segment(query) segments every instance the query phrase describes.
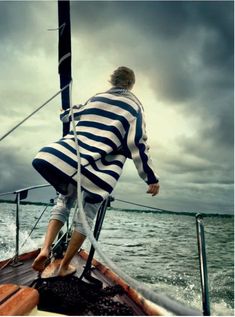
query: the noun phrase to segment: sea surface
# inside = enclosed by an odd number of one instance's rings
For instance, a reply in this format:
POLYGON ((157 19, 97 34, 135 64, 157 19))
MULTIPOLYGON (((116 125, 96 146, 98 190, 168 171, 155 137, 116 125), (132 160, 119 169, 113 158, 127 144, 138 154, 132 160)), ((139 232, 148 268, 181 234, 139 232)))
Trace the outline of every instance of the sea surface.
MULTIPOLYGON (((195 217, 181 214, 157 213, 144 210, 120 210, 108 209, 99 241, 102 249, 116 265, 133 278, 157 292, 166 294, 193 308, 201 309, 201 288, 196 234, 195 217)), ((234 217, 211 216, 204 218, 207 258, 211 311, 212 315, 223 316, 234 316, 234 217)), ((46 209, 39 223, 29 238, 27 237, 35 223, 46 206, 28 205, 22 205, 20 211, 20 245, 25 242, 19 253, 35 249, 41 246, 51 207, 46 209)), ((15 240, 15 204, 1 203, 0 236, 0 260, 14 256, 15 240)), ((89 243, 85 242, 85 247, 89 249, 89 243)))

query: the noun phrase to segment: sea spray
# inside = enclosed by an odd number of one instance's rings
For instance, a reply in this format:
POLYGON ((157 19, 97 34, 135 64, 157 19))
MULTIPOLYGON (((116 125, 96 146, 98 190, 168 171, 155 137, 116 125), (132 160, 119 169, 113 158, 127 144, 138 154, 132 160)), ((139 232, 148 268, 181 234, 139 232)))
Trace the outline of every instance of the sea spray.
MULTIPOLYGON (((1 244, 1 260, 10 258, 14 256, 15 254, 16 236, 16 226, 14 222, 14 218, 10 215, 5 217, 4 226, 5 226, 4 235, 1 235, 0 246, 1 244)), ((19 254, 34 250, 38 248, 38 242, 37 242, 29 237, 29 231, 27 230, 20 230, 19 233, 19 254), (25 242, 26 242, 22 248, 21 245, 25 242)))

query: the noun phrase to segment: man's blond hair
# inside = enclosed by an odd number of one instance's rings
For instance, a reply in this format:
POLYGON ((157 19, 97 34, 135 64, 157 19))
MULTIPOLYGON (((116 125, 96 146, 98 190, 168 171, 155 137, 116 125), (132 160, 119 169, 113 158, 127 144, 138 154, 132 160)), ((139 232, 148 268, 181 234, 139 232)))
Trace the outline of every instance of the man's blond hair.
POLYGON ((135 76, 134 71, 127 67, 123 66, 121 66, 116 69, 111 76, 111 81, 110 79, 111 84, 115 87, 118 87, 128 89, 132 88, 135 82, 135 76))

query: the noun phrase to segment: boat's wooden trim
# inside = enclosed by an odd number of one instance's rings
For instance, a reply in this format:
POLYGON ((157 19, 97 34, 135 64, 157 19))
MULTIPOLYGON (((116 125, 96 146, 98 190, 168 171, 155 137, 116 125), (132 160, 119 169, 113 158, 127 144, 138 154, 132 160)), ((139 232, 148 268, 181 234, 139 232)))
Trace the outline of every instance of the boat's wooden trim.
POLYGON ((13 284, 4 284, 0 286, 0 316, 17 316, 28 315, 37 305, 39 301, 39 294, 37 290, 29 287, 24 286, 20 286, 13 284))
POLYGON ((0 285, 0 305, 5 301, 11 296, 17 292, 20 288, 18 285, 10 284, 6 284, 4 285, 0 285))
MULTIPOLYGON (((39 254, 40 250, 41 249, 38 249, 36 250, 22 254, 18 257, 19 262, 20 261, 24 261, 34 258, 39 254)), ((0 261, 0 269, 7 265, 8 265, 9 262, 13 261, 13 257, 12 259, 8 259, 6 260, 0 261)))
MULTIPOLYGON (((110 280, 114 282, 112 283, 118 284, 123 287, 123 288, 128 295, 146 314, 146 315, 155 316, 161 316, 168 315, 168 313, 166 310, 152 302, 146 299, 135 290, 128 285, 124 280, 119 277, 112 271, 107 267, 105 266, 100 262, 93 258, 92 265, 110 280)), ((79 253, 79 254, 83 259, 87 260, 88 256, 87 252, 83 250, 82 249, 79 253)))

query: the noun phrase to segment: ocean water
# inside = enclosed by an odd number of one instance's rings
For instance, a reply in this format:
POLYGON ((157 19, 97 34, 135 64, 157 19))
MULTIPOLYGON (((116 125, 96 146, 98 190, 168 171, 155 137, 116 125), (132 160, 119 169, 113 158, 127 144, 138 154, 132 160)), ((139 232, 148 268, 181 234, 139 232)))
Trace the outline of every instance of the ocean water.
MULTIPOLYGON (((102 249, 124 272, 154 290, 168 295, 190 306, 201 310, 201 295, 200 278, 195 221, 194 216, 158 213, 135 210, 129 211, 108 209, 99 241, 102 249)), ((211 311, 212 315, 223 316, 234 316, 234 217, 209 216, 204 218, 207 258, 211 311)), ((26 243, 20 252, 24 252, 40 247, 48 220, 50 207, 44 213, 38 225, 29 238, 27 238, 33 226, 46 206, 22 205, 20 212, 20 245, 27 239, 26 243)), ((0 259, 6 259, 14 255, 15 239, 15 205, 1 202, 0 237, 0 259)), ((85 242, 85 248, 89 249, 89 243, 85 242)))

